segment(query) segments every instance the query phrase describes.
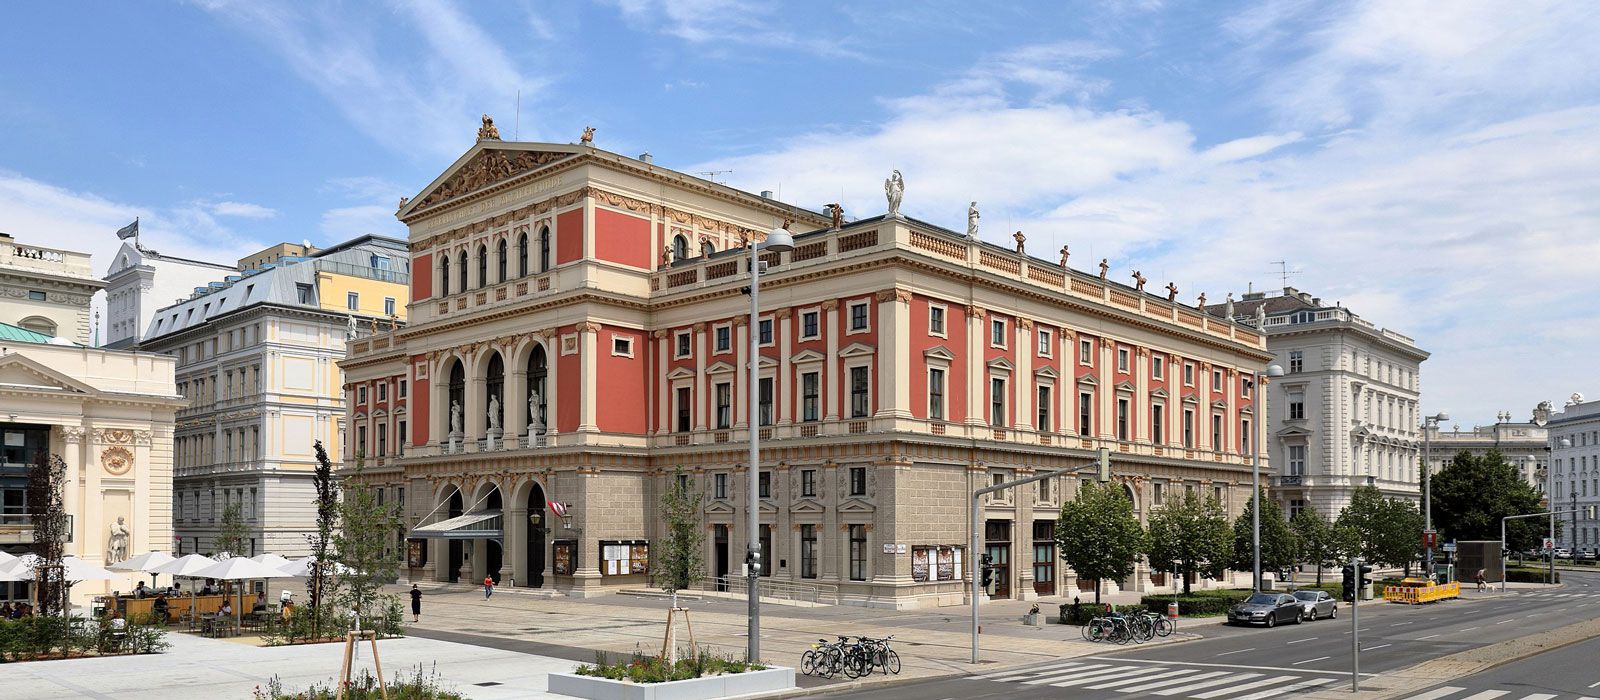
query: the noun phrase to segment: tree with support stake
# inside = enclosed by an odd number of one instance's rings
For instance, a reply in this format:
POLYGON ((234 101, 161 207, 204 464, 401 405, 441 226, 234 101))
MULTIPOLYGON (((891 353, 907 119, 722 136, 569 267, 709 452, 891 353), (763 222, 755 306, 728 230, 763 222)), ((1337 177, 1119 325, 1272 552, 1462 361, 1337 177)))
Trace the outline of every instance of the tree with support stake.
POLYGON ((681 466, 675 469, 661 502, 661 508, 665 524, 665 532, 654 558, 659 585, 673 596, 668 613, 662 656, 670 663, 676 663, 675 620, 681 618, 687 629, 691 648, 695 643, 687 609, 678 605, 678 591, 689 588, 703 575, 704 563, 701 556, 704 534, 700 526, 700 496, 694 490, 694 482, 684 474, 681 466))

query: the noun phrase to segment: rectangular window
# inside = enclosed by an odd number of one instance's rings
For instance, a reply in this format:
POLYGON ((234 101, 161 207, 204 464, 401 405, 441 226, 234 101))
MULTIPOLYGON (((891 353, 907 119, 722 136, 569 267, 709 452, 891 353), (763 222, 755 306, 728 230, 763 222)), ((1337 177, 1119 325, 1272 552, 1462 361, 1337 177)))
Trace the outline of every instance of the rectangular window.
POLYGON ((944 407, 945 393, 945 378, 946 370, 939 368, 929 369, 928 394, 928 415, 930 419, 942 421, 945 417, 944 407))
POLYGON ((801 471, 801 495, 804 497, 816 497, 816 470, 812 469, 806 469, 801 471))
POLYGON ((801 578, 816 579, 817 575, 818 543, 817 536, 817 525, 803 524, 801 528, 801 578))
POLYGON ((849 473, 850 485, 849 483, 850 495, 855 496, 865 496, 867 492, 867 473, 865 467, 851 467, 849 473))
POLYGON ((355 292, 347 292, 347 310, 359 310, 360 307, 359 302, 359 294, 355 292))
POLYGON ((1241 452, 1247 454, 1251 452, 1251 446, 1250 442, 1251 438, 1250 421, 1247 419, 1241 419, 1240 436, 1241 452))
POLYGON ((815 311, 802 312, 801 318, 802 330, 801 339, 807 339, 815 338, 819 336, 819 314, 815 311))
POLYGON ((1166 441, 1164 429, 1164 405, 1160 404, 1153 404, 1151 407, 1151 435, 1153 444, 1165 444, 1166 441))
POLYGON ((714 498, 719 499, 727 499, 727 489, 728 475, 725 473, 718 473, 713 475, 714 493, 714 498))
POLYGON ((357 405, 365 405, 367 402, 367 389, 364 385, 357 388, 357 405))
MULTIPOLYGON (((397 442, 402 452, 408 438, 407 421, 399 421, 397 424, 397 442)), ((259 445, 259 439, 253 435, 252 442, 253 445, 259 445)))
POLYGON ((1128 348, 1120 347, 1117 350, 1117 368, 1118 372, 1126 373, 1130 371, 1130 352, 1128 348))
POLYGON ((386 297, 384 304, 384 314, 391 317, 396 315, 396 300, 391 297, 386 297))
POLYGON ((870 414, 869 385, 869 368, 864 366, 850 367, 851 399, 851 418, 858 418, 866 417, 870 414))
POLYGON ((1215 392, 1221 392, 1225 391, 1225 387, 1223 383, 1223 371, 1214 368, 1212 378, 1212 390, 1215 392))
POLYGON ((1006 322, 1002 319, 991 319, 991 345, 997 347, 1006 347, 1006 322))
POLYGON ((387 431, 386 426, 379 424, 376 429, 377 456, 388 456, 387 439, 387 431))
POLYGON ((1223 416, 1214 414, 1211 423, 1211 448, 1216 451, 1220 451, 1224 448, 1223 431, 1223 416))
POLYGON ((691 350, 692 340, 690 332, 686 331, 682 331, 677 333, 675 337, 676 345, 675 357, 679 358, 685 358, 691 355, 691 350))
POLYGON ((1163 379, 1165 362, 1164 358, 1158 355, 1154 355, 1152 358, 1152 376, 1156 379, 1163 379))
POLYGON ((30 290, 28 293, 29 300, 34 301, 46 301, 47 295, 45 291, 30 290))
POLYGON ((1052 357, 1053 333, 1047 329, 1038 329, 1037 334, 1038 349, 1037 352, 1040 357, 1052 357))
POLYGON ((1093 341, 1089 339, 1080 339, 1079 346, 1079 362, 1083 365, 1092 365, 1093 361, 1093 341))
POLYGON ((1129 419, 1130 403, 1128 399, 1119 397, 1117 400, 1117 435, 1119 440, 1126 441, 1131 440, 1129 419))
POLYGON ((313 286, 309 284, 297 283, 296 287, 298 303, 310 305, 315 303, 314 296, 313 286))
POLYGON ((1051 413, 1051 404, 1052 386, 1038 386, 1037 391, 1037 421, 1035 425, 1036 429, 1042 432, 1048 432, 1052 430, 1051 413))
POLYGON ((773 344, 773 319, 761 319, 758 324, 758 343, 761 345, 769 345, 773 344))
POLYGON ((716 410, 716 429, 727 429, 731 427, 731 393, 732 387, 731 383, 724 382, 715 384, 716 410))
POLYGON ((721 326, 716 328, 714 332, 715 342, 715 352, 728 352, 731 348, 731 327, 727 326, 721 326))
POLYGON ((758 478, 758 498, 771 498, 771 472, 767 471, 760 471, 758 478))
POLYGON ((1006 422, 1005 400, 1006 382, 1003 378, 991 378, 991 392, 990 401, 991 425, 998 426, 1004 426, 1006 422))
POLYGON ((932 335, 945 335, 945 307, 939 306, 929 306, 929 333, 932 335))
POLYGON ((613 342, 612 355, 616 356, 633 357, 632 339, 624 337, 613 337, 613 342))
MULTIPOLYGON (((367 427, 363 425, 357 427, 357 443, 355 447, 355 454, 362 457, 366 454, 367 434, 367 427)), ((226 449, 227 459, 231 461, 232 443, 232 437, 231 434, 227 435, 226 449)))
MULTIPOLYGON (((387 383, 381 382, 376 385, 377 395, 377 401, 384 402, 388 400, 387 391, 387 383)), ((231 379, 230 384, 231 386, 231 379)))
POLYGON ((1078 404, 1078 431, 1081 436, 1092 436, 1093 420, 1093 394, 1090 392, 1080 392, 1078 404))
POLYGON ((849 525, 849 543, 850 547, 849 574, 851 580, 860 581, 866 580, 866 542, 865 525, 849 525))
POLYGON ((1303 359, 1303 352, 1298 350, 1289 351, 1289 373, 1299 373, 1303 371, 1304 360, 1303 359))
POLYGON ((691 389, 687 387, 680 387, 676 389, 677 416, 677 432, 689 432, 692 428, 692 412, 691 389))
POLYGON ((1288 393, 1288 420, 1305 420, 1305 396, 1303 391, 1294 391, 1288 393))
POLYGON ((758 380, 758 421, 760 426, 771 426, 774 422, 774 412, 773 377, 763 377, 758 380))
POLYGON ((815 372, 809 372, 801 374, 802 394, 802 421, 819 421, 819 374, 815 372))
POLYGON ((1164 505, 1164 484, 1159 482, 1152 483, 1152 501, 1153 505, 1164 505))
POLYGON ((1195 427, 1194 423, 1195 419, 1195 414, 1193 410, 1185 409, 1183 423, 1183 435, 1184 447, 1188 449, 1193 449, 1195 445, 1195 427))
POLYGON ((849 307, 849 327, 851 331, 863 331, 867 329, 868 325, 868 305, 865 303, 852 303, 849 307))
POLYGON ((1307 449, 1305 445, 1291 445, 1287 447, 1288 455, 1288 473, 1292 476, 1298 476, 1303 475, 1305 470, 1307 449))
POLYGON ((1052 479, 1044 479, 1037 482, 1037 500, 1040 502, 1049 502, 1051 490, 1050 485, 1052 479))
POLYGON ((404 379, 399 380, 397 395, 400 398, 406 398, 408 394, 408 381, 404 379))
POLYGON ((1185 386, 1195 386, 1195 365, 1192 363, 1185 363, 1183 370, 1183 382, 1185 386))
POLYGON ((1242 377, 1241 382, 1240 390, 1242 398, 1250 398, 1252 394, 1254 381, 1249 377, 1242 377))

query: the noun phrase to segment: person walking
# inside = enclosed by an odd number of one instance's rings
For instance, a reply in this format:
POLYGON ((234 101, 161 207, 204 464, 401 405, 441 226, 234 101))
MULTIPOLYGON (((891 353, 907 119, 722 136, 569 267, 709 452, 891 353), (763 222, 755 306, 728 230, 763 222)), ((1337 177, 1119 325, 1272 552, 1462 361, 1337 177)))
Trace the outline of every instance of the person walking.
POLYGON ((1479 593, 1480 592, 1484 591, 1486 586, 1486 579, 1485 572, 1482 568, 1476 571, 1475 579, 1479 593))
POLYGON ((495 585, 492 577, 486 576, 483 582, 485 596, 485 600, 488 600, 491 596, 495 585))
POLYGON ((411 603, 411 608, 414 622, 420 621, 421 603, 422 593, 415 583, 409 592, 411 603))

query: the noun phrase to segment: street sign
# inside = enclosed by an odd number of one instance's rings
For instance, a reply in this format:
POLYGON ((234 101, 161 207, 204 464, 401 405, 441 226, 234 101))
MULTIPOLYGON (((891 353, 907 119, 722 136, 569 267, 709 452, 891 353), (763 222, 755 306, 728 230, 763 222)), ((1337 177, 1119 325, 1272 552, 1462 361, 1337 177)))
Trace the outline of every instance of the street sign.
POLYGON ((1554 540, 1550 538, 1544 538, 1542 542, 1542 549, 1547 550, 1554 550, 1554 540))
POLYGON ((1457 544, 1452 541, 1444 544, 1442 548, 1444 552, 1453 553, 1457 551, 1457 544))
POLYGON ((1437 538, 1437 531, 1431 530, 1425 530, 1423 533, 1423 544, 1425 548, 1432 548, 1436 546, 1437 538))

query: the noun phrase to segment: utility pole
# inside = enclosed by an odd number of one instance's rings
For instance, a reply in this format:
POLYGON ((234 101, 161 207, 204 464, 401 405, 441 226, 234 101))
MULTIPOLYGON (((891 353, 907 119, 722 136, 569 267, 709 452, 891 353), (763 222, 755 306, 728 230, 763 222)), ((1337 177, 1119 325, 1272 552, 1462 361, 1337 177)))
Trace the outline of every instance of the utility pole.
POLYGON ((1356 593, 1352 596, 1351 605, 1352 666, 1351 675, 1352 692, 1359 692, 1359 628, 1358 615, 1362 576, 1361 571, 1361 557, 1352 557, 1350 566, 1354 569, 1356 582, 1356 593))

